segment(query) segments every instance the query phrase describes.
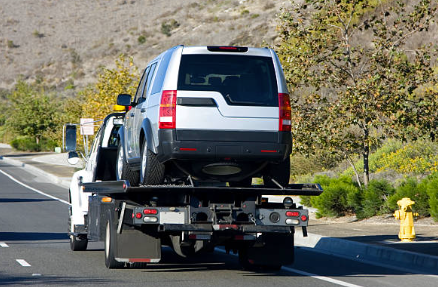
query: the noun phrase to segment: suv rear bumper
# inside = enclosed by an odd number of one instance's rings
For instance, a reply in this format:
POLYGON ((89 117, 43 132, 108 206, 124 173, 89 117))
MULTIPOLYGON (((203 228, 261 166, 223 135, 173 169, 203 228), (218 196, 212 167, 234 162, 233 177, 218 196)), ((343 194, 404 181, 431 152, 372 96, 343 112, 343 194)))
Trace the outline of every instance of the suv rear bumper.
POLYGON ((292 141, 291 132, 246 132, 224 131, 208 131, 186 130, 181 131, 173 130, 159 130, 159 139, 160 145, 157 147, 158 151, 158 161, 163 162, 174 159, 187 160, 195 159, 198 160, 217 161, 224 160, 253 161, 282 161, 291 154, 292 141))

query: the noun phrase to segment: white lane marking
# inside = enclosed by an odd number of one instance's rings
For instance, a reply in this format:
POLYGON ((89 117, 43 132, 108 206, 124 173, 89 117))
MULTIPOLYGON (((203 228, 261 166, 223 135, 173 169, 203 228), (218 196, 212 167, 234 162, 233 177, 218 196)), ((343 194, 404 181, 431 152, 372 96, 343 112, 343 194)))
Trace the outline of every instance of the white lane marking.
POLYGON ((322 276, 310 273, 300 270, 288 267, 282 267, 282 270, 299 274, 305 276, 312 277, 312 278, 328 282, 336 284, 341 286, 350 287, 362 287, 362 286, 346 282, 328 277, 324 276, 322 276))
POLYGON ((25 184, 26 183, 21 182, 2 170, 0 170, 0 172, 15 182, 23 186, 24 187, 29 189, 37 193, 50 198, 58 201, 65 204, 70 205, 71 205, 70 203, 66 201, 56 197, 43 192, 39 190, 25 184))
POLYGON ((21 266, 26 267, 31 267, 31 265, 23 259, 16 259, 16 260, 21 266))
POLYGON ((4 242, 0 242, 0 247, 4 248, 8 248, 9 246, 4 242))
MULTIPOLYGON (((324 276, 318 276, 320 275, 310 273, 296 269, 282 266, 281 270, 299 274, 305 276, 312 277, 312 278, 332 283, 342 286, 349 287, 364 287, 359 285, 353 284, 339 280, 324 276)), ((227 253, 226 251, 220 248, 215 248, 215 250, 223 253, 227 253)), ((230 255, 234 256, 238 256, 235 254, 231 254, 230 252, 230 255)))

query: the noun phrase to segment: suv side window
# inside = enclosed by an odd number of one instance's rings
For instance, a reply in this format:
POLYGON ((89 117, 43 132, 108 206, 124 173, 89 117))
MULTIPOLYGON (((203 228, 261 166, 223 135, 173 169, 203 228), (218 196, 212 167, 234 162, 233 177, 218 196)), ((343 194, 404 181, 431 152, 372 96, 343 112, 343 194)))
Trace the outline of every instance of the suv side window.
POLYGON ((166 74, 167 69, 169 65, 171 57, 173 53, 174 49, 171 49, 165 53, 160 62, 159 67, 156 73, 156 79, 152 88, 152 90, 151 94, 155 94, 159 92, 160 92, 164 82, 164 78, 166 74))
POLYGON ((136 95, 135 93, 134 101, 135 103, 139 103, 139 100, 141 96, 142 95, 144 90, 145 82, 147 80, 150 67, 147 67, 144 72, 142 76, 141 80, 137 88, 136 95))
POLYGON ((146 98, 147 97, 147 93, 151 84, 151 80, 154 74, 157 64, 158 63, 153 63, 153 64, 149 66, 149 71, 146 82, 144 89, 143 88, 142 98, 146 98))

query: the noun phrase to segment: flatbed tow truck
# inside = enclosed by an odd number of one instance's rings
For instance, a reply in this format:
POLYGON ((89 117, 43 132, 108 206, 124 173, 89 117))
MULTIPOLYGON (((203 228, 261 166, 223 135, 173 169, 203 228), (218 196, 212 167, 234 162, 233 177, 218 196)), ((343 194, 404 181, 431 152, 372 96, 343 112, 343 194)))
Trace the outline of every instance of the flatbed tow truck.
POLYGON ((187 257, 202 251, 211 251, 218 246, 224 246, 227 252, 233 251, 239 253, 239 261, 243 268, 249 269, 275 270, 294 262, 294 238, 295 228, 301 227, 306 237, 309 217, 308 211, 301 206, 297 207, 291 196, 298 195, 317 196, 323 192, 319 184, 291 184, 274 188, 254 185, 250 187, 199 186, 189 177, 184 185, 161 185, 132 187, 127 180, 116 180, 114 175, 116 154, 111 142, 117 144, 110 135, 117 127, 117 119, 121 119, 121 113, 116 113, 106 117, 94 142, 85 169, 74 174, 70 188, 71 207, 69 225, 70 244, 72 251, 86 250, 88 241, 105 241, 105 264, 107 268, 143 267, 151 263, 159 263, 163 244, 169 246, 180 256, 187 257), (281 196, 281 202, 273 202, 269 199, 274 195, 281 196))

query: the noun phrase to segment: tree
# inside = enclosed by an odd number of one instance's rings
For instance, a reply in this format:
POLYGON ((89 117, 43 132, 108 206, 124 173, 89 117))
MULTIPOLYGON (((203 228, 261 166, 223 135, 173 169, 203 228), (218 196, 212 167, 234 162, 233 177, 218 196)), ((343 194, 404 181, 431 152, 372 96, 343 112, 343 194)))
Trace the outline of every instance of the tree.
POLYGON ((80 94, 80 101, 82 101, 82 117, 89 117, 97 120, 102 119, 107 115, 113 111, 113 105, 116 105, 117 94, 125 93, 133 95, 135 91, 138 80, 137 68, 134 65, 132 57, 127 59, 124 55, 120 55, 118 59, 115 61, 116 67, 113 69, 103 69, 98 78, 97 83, 83 90, 80 94))
MULTIPOLYGON (((422 0, 415 5, 408 7, 401 1, 383 1, 363 0, 308 0, 290 10, 286 10, 281 14, 279 27, 281 42, 276 49, 281 60, 291 92, 295 142, 295 146, 301 152, 312 153, 317 149, 324 149, 336 154, 341 154, 351 161, 350 157, 355 154, 361 154, 363 159, 363 181, 366 186, 369 181, 369 173, 368 160, 371 146, 388 136, 407 138, 409 129, 414 129, 417 135, 422 135, 419 127, 428 126, 433 116, 432 111, 423 118, 415 113, 420 102, 422 111, 428 111, 431 105, 436 107, 437 97, 433 92, 424 92, 426 88, 435 86, 438 80, 431 66, 431 60, 436 54, 431 44, 413 48, 406 45, 408 39, 426 32, 437 10, 437 2, 422 0)), ((356 170, 357 178, 360 185, 359 177, 356 170)))
POLYGON ((8 96, 11 106, 6 122, 6 126, 10 128, 17 135, 30 137, 35 139, 35 142, 38 144, 44 134, 57 128, 57 124, 53 119, 57 113, 57 104, 52 96, 45 93, 43 89, 39 90, 19 79, 12 93, 8 96))

